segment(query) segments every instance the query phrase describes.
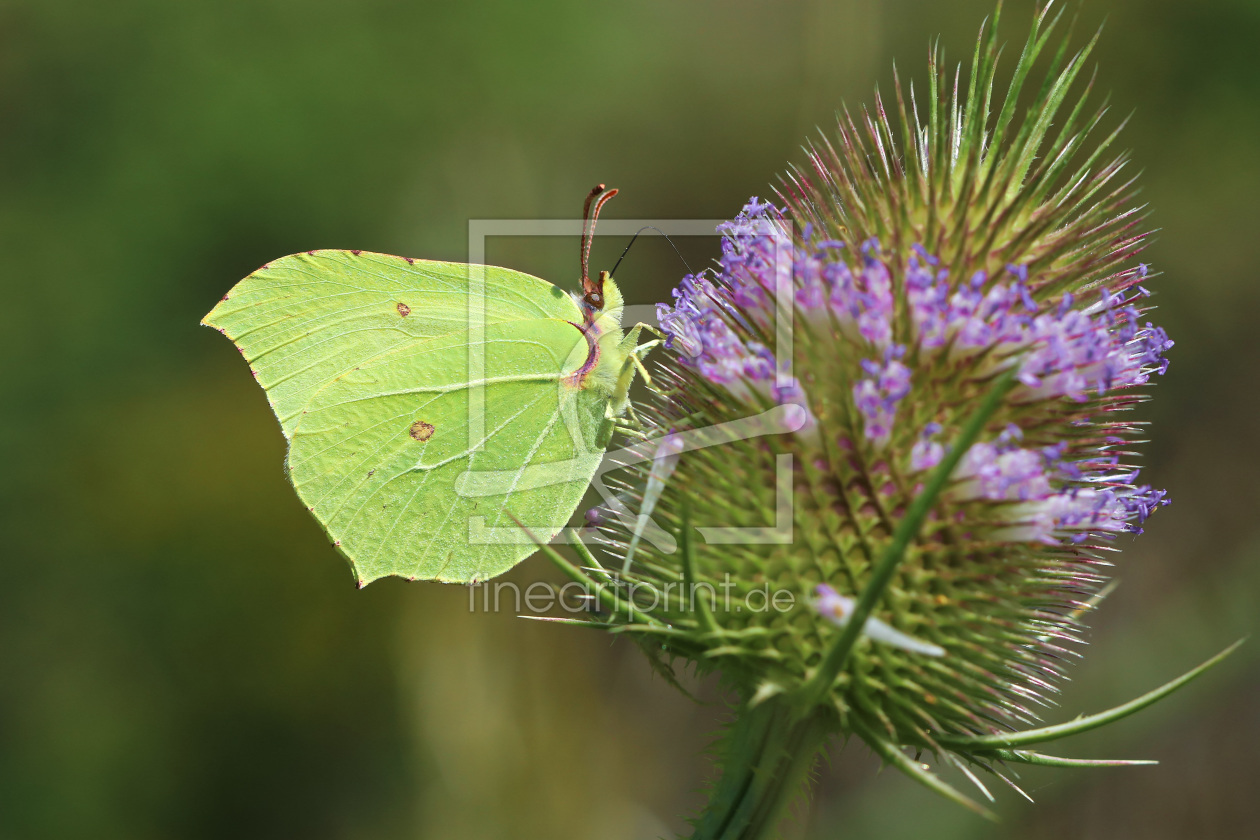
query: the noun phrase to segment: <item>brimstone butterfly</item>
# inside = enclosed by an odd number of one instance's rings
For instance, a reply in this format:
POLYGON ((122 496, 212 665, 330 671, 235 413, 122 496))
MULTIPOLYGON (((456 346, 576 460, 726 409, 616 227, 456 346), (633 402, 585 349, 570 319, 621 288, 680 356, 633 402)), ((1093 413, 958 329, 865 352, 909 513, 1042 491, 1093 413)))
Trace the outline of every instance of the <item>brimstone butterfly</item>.
POLYGON ((587 197, 581 253, 583 295, 572 296, 539 278, 504 268, 419 260, 358 251, 318 250, 279 258, 238 283, 202 321, 230 337, 249 363, 289 441, 286 470, 295 490, 352 566, 360 585, 388 575, 453 582, 484 580, 508 570, 537 548, 528 534, 550 540, 566 525, 601 461, 616 419, 628 409, 628 390, 643 355, 658 342, 637 343, 644 324, 622 333, 622 295, 607 271, 592 282, 587 271, 591 239, 600 208, 616 191, 599 186, 587 197))

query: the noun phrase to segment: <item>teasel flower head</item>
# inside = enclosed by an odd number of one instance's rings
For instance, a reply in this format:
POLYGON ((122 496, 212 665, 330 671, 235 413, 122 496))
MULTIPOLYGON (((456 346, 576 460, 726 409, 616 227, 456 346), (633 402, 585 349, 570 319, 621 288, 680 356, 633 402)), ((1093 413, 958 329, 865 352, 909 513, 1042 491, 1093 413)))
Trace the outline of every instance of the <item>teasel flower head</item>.
POLYGON ((770 199, 753 198, 723 227, 717 267, 684 277, 658 312, 667 347, 642 414, 649 439, 631 447, 623 498, 595 514, 614 550, 631 609, 605 615, 611 628, 636 636, 663 666, 680 659, 723 674, 750 718, 777 704, 786 721, 812 720, 817 732, 857 735, 886 760, 940 791, 969 802, 909 755, 1002 773, 1003 762, 1031 760, 1029 729, 1050 704, 1082 640, 1082 616, 1099 598, 1117 551, 1169 498, 1143 481, 1133 450, 1143 426, 1129 415, 1167 368, 1172 341, 1153 319, 1149 269, 1139 258, 1148 235, 1123 153, 1111 151, 1117 130, 1101 134, 1108 109, 1090 105, 1089 44, 1075 54, 1049 45, 1048 7, 1039 13, 1004 97, 995 95, 997 25, 983 27, 969 76, 947 72, 933 51, 926 87, 897 84, 891 104, 877 95, 872 110, 841 114, 835 135, 816 140, 770 199), (1030 83, 1038 59, 1049 60, 1044 82, 1030 83))

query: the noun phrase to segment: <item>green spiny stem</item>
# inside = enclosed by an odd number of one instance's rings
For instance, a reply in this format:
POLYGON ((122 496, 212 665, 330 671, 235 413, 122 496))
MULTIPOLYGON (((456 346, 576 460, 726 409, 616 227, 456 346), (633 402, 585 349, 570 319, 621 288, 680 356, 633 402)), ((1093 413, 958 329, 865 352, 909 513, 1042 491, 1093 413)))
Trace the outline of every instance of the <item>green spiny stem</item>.
POLYGON ((764 840, 772 836, 786 806, 798 791, 824 742, 827 730, 820 716, 797 719, 789 708, 773 699, 757 705, 743 703, 726 736, 720 777, 713 791, 708 806, 697 822, 691 840, 764 840))
MULTIPOLYGON (((689 593, 693 592, 696 578, 694 552, 690 534, 690 501, 684 498, 682 512, 682 525, 679 536, 679 546, 683 563, 683 573, 684 585, 689 593)), ((701 597, 698 602, 698 609, 700 626, 704 628, 706 632, 716 635, 721 632, 705 598, 701 597)))
POLYGON ((771 707, 767 705, 750 709, 746 706, 741 708, 725 737, 722 773, 712 793, 706 810, 699 819, 692 840, 716 840, 724 835, 730 827, 741 804, 749 797, 759 760, 764 751, 769 735, 771 707))
POLYGON ((819 720, 812 720, 803 725, 797 724, 788 730, 772 783, 762 790, 759 804, 752 812, 752 818, 739 834, 730 835, 728 840, 750 840, 773 837, 777 826, 793 797, 802 791, 809 772, 816 762, 826 739, 826 729, 819 720))
POLYGON ((1222 661, 1235 651, 1246 639, 1240 639, 1220 653, 1179 677, 1129 702, 1097 714, 1079 717, 1066 723, 1017 732, 978 736, 941 736, 941 744, 954 748, 976 750, 1013 748, 1051 741, 1090 730, 1126 717, 1151 705, 1192 681, 1222 661))
POLYGON ((978 409, 967 421, 952 448, 932 473, 924 489, 914 500, 894 531, 891 541, 883 553, 845 626, 812 678, 801 689, 798 696, 800 714, 810 714, 826 696, 843 667, 866 622, 879 602, 892 579, 910 543, 917 535, 924 521, 961 459, 974 443, 1007 394, 1017 382, 1017 368, 1012 367, 996 379, 978 409))
POLYGON ((1029 751, 996 749, 989 755, 978 753, 979 757, 986 758, 990 757, 1004 762, 1055 767, 1101 767, 1155 765, 1160 762, 1152 760, 1105 760, 1065 758, 1041 754, 1029 751))

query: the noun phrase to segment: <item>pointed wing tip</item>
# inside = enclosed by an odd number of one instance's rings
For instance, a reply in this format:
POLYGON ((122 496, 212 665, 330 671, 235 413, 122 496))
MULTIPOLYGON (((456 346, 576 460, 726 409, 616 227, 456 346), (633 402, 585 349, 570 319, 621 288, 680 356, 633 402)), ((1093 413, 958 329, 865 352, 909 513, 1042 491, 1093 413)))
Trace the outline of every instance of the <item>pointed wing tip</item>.
POLYGON ((231 298, 231 291, 220 299, 209 312, 206 313, 199 322, 200 326, 205 326, 215 330, 234 340, 232 336, 228 332, 228 326, 220 321, 219 315, 221 309, 227 305, 231 298))
MULTIPOLYGON (((361 590, 371 584, 388 577, 399 577, 405 580, 409 580, 405 576, 387 571, 379 572, 362 568, 345 550, 338 541, 333 543, 336 549, 345 559, 348 563, 355 582, 356 589, 361 590)), ((326 530, 327 526, 317 517, 320 524, 326 530)))

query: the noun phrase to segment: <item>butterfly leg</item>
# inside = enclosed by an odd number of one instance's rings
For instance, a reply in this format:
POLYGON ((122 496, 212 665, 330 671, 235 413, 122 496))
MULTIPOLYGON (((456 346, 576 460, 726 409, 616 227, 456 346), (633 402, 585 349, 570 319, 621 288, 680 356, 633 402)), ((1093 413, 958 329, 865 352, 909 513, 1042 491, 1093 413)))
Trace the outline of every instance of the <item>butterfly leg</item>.
POLYGON ((629 354, 628 359, 634 366, 642 377, 648 387, 653 387, 653 382, 651 377, 640 358, 640 350, 644 355, 659 343, 659 341, 653 341, 639 346, 629 354))
MULTIPOLYGON (((640 356, 644 355, 660 343, 659 339, 634 347, 627 356, 626 366, 623 370, 623 377, 626 381, 627 392, 635 370, 641 375, 646 385, 650 388, 654 387, 651 376, 642 362, 640 356)), ((637 426, 642 426, 641 421, 631 404, 627 400, 626 409, 637 426)))
POLYGON ((652 381, 640 358, 661 343, 662 339, 656 339, 640 345, 638 341, 641 332, 645 329, 655 334, 660 334, 656 328, 644 323, 639 323, 629 330, 621 341, 619 348, 625 355, 625 361, 619 375, 616 392, 610 406, 612 416, 618 416, 624 412, 628 412, 634 424, 641 425, 641 421, 629 403, 628 394, 636 370, 642 374, 647 384, 651 387, 652 381))
POLYGON ((634 428, 641 429, 643 425, 641 418, 637 414, 631 402, 627 402, 625 408, 628 415, 634 428))
POLYGON ((641 322, 630 329, 623 340, 620 348, 626 355, 628 363, 634 366, 638 371, 648 386, 652 387, 652 379, 642 362, 642 358, 646 356, 651 350, 660 345, 665 337, 663 333, 654 326, 641 322), (645 330, 659 337, 658 338, 640 345, 638 341, 641 334, 645 330))
POLYGON ((668 338, 668 335, 653 325, 643 322, 638 322, 632 329, 636 331, 645 330, 654 335, 658 338, 663 340, 668 338))
POLYGON ((624 423, 614 423, 614 430, 626 436, 635 438, 641 440, 650 440, 651 436, 642 431, 640 427, 624 423))
POLYGON ((625 335, 620 345, 622 352, 628 355, 639 351, 644 354, 664 341, 668 336, 654 326, 640 321, 632 327, 625 335), (656 336, 658 340, 650 341, 643 345, 638 345, 640 335, 644 330, 656 336))

